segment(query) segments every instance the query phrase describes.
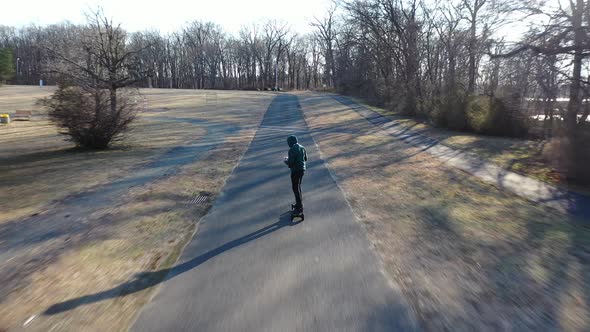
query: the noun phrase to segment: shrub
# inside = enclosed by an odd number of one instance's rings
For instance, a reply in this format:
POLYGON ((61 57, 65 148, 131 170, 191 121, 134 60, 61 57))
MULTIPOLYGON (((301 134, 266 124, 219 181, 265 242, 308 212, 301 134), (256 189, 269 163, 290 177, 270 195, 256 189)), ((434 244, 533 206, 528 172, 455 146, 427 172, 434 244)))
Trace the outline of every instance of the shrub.
POLYGON ((508 98, 502 99, 486 96, 475 96, 470 98, 466 108, 466 116, 469 128, 475 132, 482 134, 499 136, 520 137, 526 136, 528 129, 527 119, 519 111, 517 98, 508 98))
POLYGON ((434 108, 431 114, 432 119, 438 126, 460 131, 469 130, 466 112, 466 102, 464 94, 458 92, 451 95, 442 96, 440 99, 433 100, 432 104, 434 108))
POLYGON ((579 127, 575 135, 568 135, 563 128, 558 130, 557 134, 546 144, 542 152, 543 158, 551 164, 557 171, 565 176, 571 183, 586 184, 590 184, 590 169, 588 166, 590 163, 590 146, 586 143, 590 138, 590 127, 587 125, 579 127))
POLYGON ((465 96, 461 94, 456 94, 448 97, 444 105, 445 109, 446 124, 449 129, 454 130, 462 131, 469 130, 469 124, 467 119, 466 108, 466 103, 465 96))
POLYGON ((60 133, 66 135, 78 146, 88 148, 103 149, 108 147, 113 142, 121 138, 123 133, 128 130, 130 124, 136 116, 137 109, 134 104, 129 103, 129 95, 118 92, 116 108, 112 111, 109 90, 95 89, 90 92, 77 87, 66 87, 60 86, 51 97, 39 100, 41 104, 49 109, 49 119, 62 129, 60 133))
POLYGON ((478 97, 473 97, 469 100, 466 111, 466 114, 470 128, 477 133, 484 133, 486 130, 488 125, 487 120, 488 122, 489 114, 492 112, 490 98, 483 96, 476 96, 478 97))
POLYGON ((0 86, 7 80, 11 79, 14 75, 13 59, 12 54, 12 50, 7 48, 3 48, 5 49, 0 49, 0 86))

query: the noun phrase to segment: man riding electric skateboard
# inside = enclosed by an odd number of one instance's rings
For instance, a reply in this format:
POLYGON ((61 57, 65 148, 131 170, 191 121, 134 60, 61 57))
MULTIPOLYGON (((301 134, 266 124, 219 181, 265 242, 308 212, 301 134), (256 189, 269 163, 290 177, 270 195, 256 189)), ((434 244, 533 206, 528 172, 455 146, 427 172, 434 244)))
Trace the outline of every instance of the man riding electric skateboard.
POLYGON ((291 169, 291 178, 292 188, 296 202, 292 207, 297 215, 303 215, 303 208, 301 186, 302 179, 306 169, 307 156, 305 148, 300 144, 299 144, 296 136, 292 135, 287 138, 287 142, 290 148, 288 154, 284 161, 287 166, 291 169))

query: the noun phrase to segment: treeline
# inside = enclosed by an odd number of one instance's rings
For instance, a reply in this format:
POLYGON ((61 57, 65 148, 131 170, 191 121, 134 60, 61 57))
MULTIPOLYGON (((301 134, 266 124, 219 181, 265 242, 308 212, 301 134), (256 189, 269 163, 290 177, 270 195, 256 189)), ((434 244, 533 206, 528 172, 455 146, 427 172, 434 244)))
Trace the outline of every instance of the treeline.
MULTIPOLYGON (((126 49, 138 52, 134 57, 137 67, 137 72, 145 73, 145 78, 136 84, 140 87, 206 89, 271 89, 276 85, 285 89, 311 89, 322 85, 321 70, 321 53, 318 42, 310 35, 298 35, 289 28, 287 24, 274 21, 268 21, 244 27, 236 37, 225 32, 221 26, 211 22, 194 21, 176 32, 165 34, 154 31, 127 33, 126 49)), ((18 29, 13 27, 0 26, 0 48, 12 50, 16 73, 10 83, 36 85, 42 79, 48 84, 56 84, 58 75, 54 75, 49 69, 56 60, 55 55, 56 45, 60 45, 60 54, 77 52, 78 45, 83 43, 85 25, 61 23, 48 26, 30 26, 18 29)))
POLYGON ((526 0, 462 0, 440 1, 398 0, 352 0, 341 2, 338 8, 334 7, 323 17, 314 22, 324 61, 325 80, 342 92, 359 96, 408 115, 420 117, 453 129, 478 131, 486 133, 519 136, 526 134, 528 121, 537 114, 551 122, 559 115, 573 126, 585 124, 588 117, 588 104, 582 101, 589 96, 590 20, 590 6, 587 0, 570 1, 562 7, 550 7, 542 1, 526 0), (508 43, 498 37, 498 31, 505 28, 509 22, 529 17, 532 21, 540 17, 542 23, 535 24, 516 43, 508 43), (559 96, 572 98, 568 106, 557 102, 559 96))

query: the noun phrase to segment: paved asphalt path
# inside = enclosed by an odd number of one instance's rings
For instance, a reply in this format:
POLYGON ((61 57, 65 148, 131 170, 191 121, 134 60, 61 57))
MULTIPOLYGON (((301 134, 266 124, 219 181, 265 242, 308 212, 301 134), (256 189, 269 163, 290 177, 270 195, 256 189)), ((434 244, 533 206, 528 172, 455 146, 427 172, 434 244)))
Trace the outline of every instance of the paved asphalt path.
POLYGON ((146 305, 133 327, 133 331, 397 331, 415 330, 415 322, 399 290, 387 281, 361 227, 354 219, 351 210, 322 160, 302 116, 297 97, 283 94, 275 98, 264 116, 262 124, 245 155, 229 179, 210 212, 200 223, 199 230, 151 302, 146 305), (303 192, 306 220, 300 223, 291 223, 289 216, 290 205, 294 200, 290 187, 289 169, 281 162, 288 149, 285 137, 295 133, 307 150, 310 160, 303 181, 303 192))

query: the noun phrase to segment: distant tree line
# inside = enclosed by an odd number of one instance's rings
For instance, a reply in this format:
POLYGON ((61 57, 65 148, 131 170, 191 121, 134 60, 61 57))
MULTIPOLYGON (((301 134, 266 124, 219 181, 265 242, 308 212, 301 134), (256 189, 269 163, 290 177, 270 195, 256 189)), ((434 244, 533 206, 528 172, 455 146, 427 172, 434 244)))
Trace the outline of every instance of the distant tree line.
MULTIPOLYGON (((322 65, 319 44, 312 35, 297 35, 284 23, 269 21, 253 24, 242 29, 237 36, 231 35, 224 31, 222 27, 212 22, 194 21, 176 32, 165 34, 154 31, 128 33, 125 41, 127 51, 142 50, 138 57, 138 69, 147 74, 135 85, 139 87, 204 89, 262 89, 273 88, 276 84, 284 89, 313 89, 323 84, 321 75, 322 65)), ((84 41, 81 32, 84 26, 65 23, 46 26, 30 26, 18 29, 13 27, 0 26, 0 48, 10 48, 17 68, 12 83, 35 85, 42 79, 49 84, 56 84, 58 76, 48 70, 56 60, 53 50, 56 45, 71 46, 71 51, 62 46, 62 52, 71 52, 84 41), (65 37, 68 41, 67 45, 62 45, 65 37)))

